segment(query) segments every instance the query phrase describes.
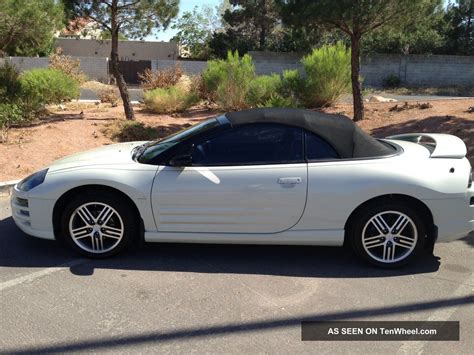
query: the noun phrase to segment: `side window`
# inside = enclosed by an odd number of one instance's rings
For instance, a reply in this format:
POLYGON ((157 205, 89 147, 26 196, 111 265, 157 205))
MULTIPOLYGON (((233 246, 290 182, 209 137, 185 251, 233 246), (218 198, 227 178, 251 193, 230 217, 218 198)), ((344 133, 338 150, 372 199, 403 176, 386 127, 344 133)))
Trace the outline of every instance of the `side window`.
POLYGON ((306 157, 309 161, 314 160, 337 159, 339 158, 339 156, 332 146, 320 137, 314 134, 307 132, 306 135, 306 157))
POLYGON ((192 152, 193 165, 209 166, 218 165, 243 165, 266 164, 277 164, 303 162, 304 158, 303 130, 283 125, 273 124, 252 124, 231 129, 221 133, 216 136, 194 145, 192 152))

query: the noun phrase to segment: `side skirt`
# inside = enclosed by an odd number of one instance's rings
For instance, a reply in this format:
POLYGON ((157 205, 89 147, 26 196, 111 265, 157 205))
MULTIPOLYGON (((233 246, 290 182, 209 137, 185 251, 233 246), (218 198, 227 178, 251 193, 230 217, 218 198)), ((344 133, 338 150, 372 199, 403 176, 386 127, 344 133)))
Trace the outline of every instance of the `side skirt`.
POLYGON ((342 246, 344 241, 344 230, 292 230, 279 233, 260 234, 220 233, 200 233, 178 232, 145 232, 145 242, 193 243, 206 243, 229 244, 269 244, 292 245, 309 245, 332 246, 342 246))

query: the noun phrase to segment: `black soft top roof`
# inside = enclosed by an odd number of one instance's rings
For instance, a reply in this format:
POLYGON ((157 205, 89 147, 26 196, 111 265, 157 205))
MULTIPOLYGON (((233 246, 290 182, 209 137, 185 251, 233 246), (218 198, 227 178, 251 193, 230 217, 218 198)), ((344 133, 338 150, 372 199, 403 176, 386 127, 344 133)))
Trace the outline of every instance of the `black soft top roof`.
POLYGON ((348 117, 341 115, 323 113, 300 109, 272 108, 261 108, 228 113, 225 115, 233 127, 251 123, 276 123, 299 127, 303 128, 319 136, 327 141, 339 154, 341 158, 354 158, 375 157, 393 154, 394 148, 378 141, 363 131, 348 117))

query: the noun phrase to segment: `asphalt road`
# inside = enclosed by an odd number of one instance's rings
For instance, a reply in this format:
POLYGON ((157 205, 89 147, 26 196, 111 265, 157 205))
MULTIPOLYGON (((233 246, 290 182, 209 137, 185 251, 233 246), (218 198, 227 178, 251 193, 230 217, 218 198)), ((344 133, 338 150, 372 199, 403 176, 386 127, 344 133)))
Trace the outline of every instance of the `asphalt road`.
POLYGON ((415 265, 396 271, 379 270, 360 263, 344 248, 195 245, 149 245, 112 259, 96 261, 83 259, 62 248, 58 243, 29 238, 16 228, 11 218, 7 198, 0 198, 0 352, 13 353, 81 352, 146 353, 161 352, 184 353, 346 353, 357 354, 394 352, 405 353, 471 353, 474 348, 474 260, 473 256, 474 234, 453 243, 437 245, 434 257, 425 256, 415 265), (461 322, 461 342, 424 342, 402 341, 378 342, 301 342, 300 321, 315 320, 457 320, 461 322))

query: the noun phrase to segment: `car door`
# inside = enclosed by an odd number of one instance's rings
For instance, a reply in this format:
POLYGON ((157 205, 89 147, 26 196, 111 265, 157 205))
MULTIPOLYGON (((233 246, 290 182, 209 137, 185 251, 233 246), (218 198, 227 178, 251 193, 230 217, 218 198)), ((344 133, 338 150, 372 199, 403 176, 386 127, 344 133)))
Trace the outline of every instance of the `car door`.
POLYGON ((304 133, 300 129, 288 126, 275 124, 249 124, 221 132, 214 136, 195 143, 191 149, 192 165, 184 167, 163 166, 159 168, 152 189, 153 210, 159 232, 245 233, 274 233, 284 231, 295 225, 301 217, 305 207, 307 188, 307 165, 304 160, 304 133))

